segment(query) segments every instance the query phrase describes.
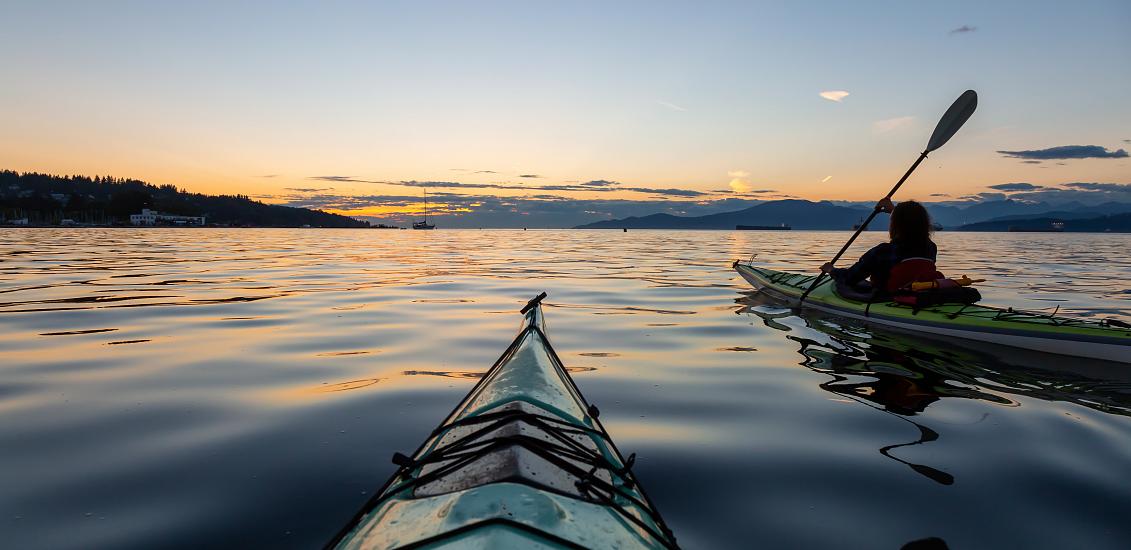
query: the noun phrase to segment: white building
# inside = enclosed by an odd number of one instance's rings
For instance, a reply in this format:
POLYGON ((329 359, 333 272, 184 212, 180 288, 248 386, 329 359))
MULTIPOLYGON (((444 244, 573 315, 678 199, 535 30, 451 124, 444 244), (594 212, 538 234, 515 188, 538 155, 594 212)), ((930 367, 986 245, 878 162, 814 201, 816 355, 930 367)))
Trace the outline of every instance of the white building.
POLYGON ((202 216, 185 216, 166 214, 144 208, 140 214, 134 214, 130 216, 130 225, 141 226, 167 225, 186 226, 203 226, 206 219, 202 216))

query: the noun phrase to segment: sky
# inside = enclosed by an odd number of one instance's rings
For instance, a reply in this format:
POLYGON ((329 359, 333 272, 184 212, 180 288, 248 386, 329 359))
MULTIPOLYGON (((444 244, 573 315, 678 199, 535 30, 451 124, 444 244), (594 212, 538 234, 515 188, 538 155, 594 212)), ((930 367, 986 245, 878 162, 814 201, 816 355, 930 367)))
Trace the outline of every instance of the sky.
POLYGON ((1040 2, 160 2, 0 1, 0 169, 129 177, 205 193, 246 194, 269 202, 313 206, 374 219, 395 219, 419 212, 425 187, 439 212, 472 213, 486 203, 517 210, 534 200, 613 216, 617 204, 697 206, 792 197, 860 201, 882 197, 923 148, 940 114, 966 88, 979 91, 979 110, 951 142, 931 156, 901 192, 912 198, 966 201, 1019 182, 1055 192, 1077 182, 1129 185, 1131 170, 1131 3, 1120 1, 1040 2))

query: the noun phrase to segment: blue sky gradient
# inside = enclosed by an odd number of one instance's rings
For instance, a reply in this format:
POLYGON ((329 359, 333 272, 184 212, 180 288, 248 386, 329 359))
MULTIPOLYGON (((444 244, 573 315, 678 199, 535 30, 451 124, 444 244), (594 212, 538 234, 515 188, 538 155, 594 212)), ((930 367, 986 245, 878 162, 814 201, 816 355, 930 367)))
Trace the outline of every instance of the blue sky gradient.
MULTIPOLYGON (((969 195, 1003 183, 1128 182, 1129 160, 1114 153, 1131 147, 1131 68, 1131 2, 702 2, 42 2, 0 4, 5 30, 0 36, 0 166, 8 169, 129 176, 206 192, 234 192, 271 197, 329 175, 365 181, 452 181, 472 184, 571 185, 594 180, 618 181, 627 189, 675 189, 741 196, 771 188, 780 196, 861 200, 882 195, 921 150, 939 115, 966 88, 979 91, 980 109, 954 140, 930 159, 907 189, 911 195, 969 195), (1028 162, 998 151, 1032 151, 1071 145, 1100 147, 1112 156, 1028 162), (848 91, 839 102, 820 97, 821 91, 848 91)), ((404 186, 344 181, 332 187, 342 195, 404 194, 404 186)), ((638 200, 648 194, 624 189, 616 197, 638 200)), ((495 196, 522 196, 525 190, 495 189, 495 196)), ((558 193, 575 199, 593 196, 584 191, 558 193)))

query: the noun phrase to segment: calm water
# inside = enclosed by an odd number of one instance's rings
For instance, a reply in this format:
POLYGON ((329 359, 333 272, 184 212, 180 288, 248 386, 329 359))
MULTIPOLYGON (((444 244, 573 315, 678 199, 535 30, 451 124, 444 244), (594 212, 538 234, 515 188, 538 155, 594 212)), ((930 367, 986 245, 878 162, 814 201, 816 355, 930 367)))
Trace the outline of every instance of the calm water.
MULTIPOLYGON (((1131 533, 1131 381, 1127 367, 898 337, 830 319, 803 318, 758 297, 728 266, 755 251, 764 264, 812 270, 836 249, 848 233, 790 232, 239 230, 7 230, 0 230, 0 534, 11 548, 316 547, 334 533, 393 471, 389 456, 417 446, 507 345, 519 323, 518 307, 545 289, 550 338, 624 452, 638 452, 637 473, 682 543, 689 548, 802 547, 896 548, 909 540, 938 535, 953 547, 1125 548, 1131 533)), ((948 273, 988 278, 982 292, 988 302, 1131 320, 1131 235, 941 234, 941 267, 948 273)))

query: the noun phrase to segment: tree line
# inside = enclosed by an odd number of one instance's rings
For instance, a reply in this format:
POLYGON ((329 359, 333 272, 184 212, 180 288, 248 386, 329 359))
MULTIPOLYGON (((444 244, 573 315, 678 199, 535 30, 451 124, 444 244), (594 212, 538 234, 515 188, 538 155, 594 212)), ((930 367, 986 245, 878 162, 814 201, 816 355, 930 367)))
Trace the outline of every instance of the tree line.
POLYGON ((3 170, 0 174, 0 222, 25 219, 31 224, 60 224, 65 218, 81 224, 125 225, 129 223, 129 216, 146 208, 169 214, 189 216, 205 216, 209 224, 244 226, 295 227, 306 225, 318 227, 367 227, 369 223, 318 210, 266 204, 243 195, 209 195, 187 192, 171 184, 157 185, 138 180, 105 176, 62 176, 30 172, 3 170))

